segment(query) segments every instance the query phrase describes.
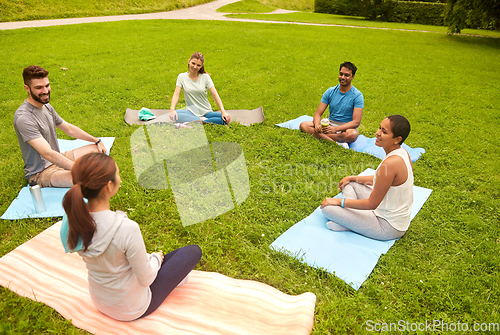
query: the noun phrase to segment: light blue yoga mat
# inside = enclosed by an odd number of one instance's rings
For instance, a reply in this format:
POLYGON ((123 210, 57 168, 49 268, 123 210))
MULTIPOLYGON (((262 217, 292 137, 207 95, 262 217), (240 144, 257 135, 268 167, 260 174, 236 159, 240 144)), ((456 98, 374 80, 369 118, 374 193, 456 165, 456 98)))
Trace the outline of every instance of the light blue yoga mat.
MULTIPOLYGON (((35 212, 34 206, 28 186, 25 186, 19 193, 17 197, 10 205, 5 213, 1 217, 1 219, 13 220, 25 218, 57 217, 63 215, 64 211, 62 205, 62 200, 69 188, 42 188, 41 190, 45 205, 46 211, 39 213, 35 212)), ((78 140, 70 140, 58 139, 60 150, 62 152, 75 149, 89 144, 89 142, 77 139, 78 140)), ((107 155, 114 142, 115 137, 100 137, 104 145, 108 149, 107 155)))
MULTIPOLYGON (((368 138, 362 135, 359 135, 356 141, 349 144, 349 149, 359 152, 366 153, 379 158, 382 159, 386 156, 385 152, 382 148, 375 145, 375 138, 368 138)), ((282 123, 275 125, 280 127, 294 130, 298 130, 301 123, 305 121, 313 121, 313 116, 304 115, 295 119, 282 123)), ((421 148, 412 148, 407 145, 404 142, 401 147, 409 153, 412 163, 419 159, 422 154, 425 153, 425 149, 421 148)))
MULTIPOLYGON (((326 224, 329 220, 324 216, 318 207, 313 213, 290 228, 271 244, 271 248, 294 257, 314 268, 320 268, 335 275, 357 290, 368 277, 376 265, 381 255, 387 252, 394 244, 396 240, 380 241, 368 238, 353 232, 335 232, 326 228, 326 224)), ((429 197, 432 190, 420 187, 414 185, 414 201, 411 219, 413 219, 429 197)), ((359 175, 373 175, 376 170, 368 169, 359 175)), ((335 197, 342 197, 341 193, 335 197)))

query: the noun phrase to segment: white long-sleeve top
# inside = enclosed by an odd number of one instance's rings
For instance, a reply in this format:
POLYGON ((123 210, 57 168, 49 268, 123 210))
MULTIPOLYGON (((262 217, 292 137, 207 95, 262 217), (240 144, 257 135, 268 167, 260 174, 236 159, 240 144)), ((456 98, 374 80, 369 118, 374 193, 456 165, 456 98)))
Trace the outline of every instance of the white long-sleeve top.
POLYGON ((161 266, 161 259, 159 255, 147 253, 139 226, 136 222, 128 219, 125 213, 119 211, 115 212, 108 210, 91 214, 96 223, 97 229, 86 252, 78 251, 85 262, 88 270, 88 277, 90 296, 99 311, 117 320, 126 321, 134 320, 142 315, 148 309, 151 299, 150 284, 154 281, 161 266))

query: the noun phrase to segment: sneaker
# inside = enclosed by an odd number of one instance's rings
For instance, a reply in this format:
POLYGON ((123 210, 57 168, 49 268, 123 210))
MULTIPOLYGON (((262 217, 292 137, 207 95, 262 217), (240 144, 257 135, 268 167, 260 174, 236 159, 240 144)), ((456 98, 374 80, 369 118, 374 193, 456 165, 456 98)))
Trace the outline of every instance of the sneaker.
POLYGON ((338 145, 346 149, 349 149, 349 147, 348 143, 344 142, 336 142, 338 145))

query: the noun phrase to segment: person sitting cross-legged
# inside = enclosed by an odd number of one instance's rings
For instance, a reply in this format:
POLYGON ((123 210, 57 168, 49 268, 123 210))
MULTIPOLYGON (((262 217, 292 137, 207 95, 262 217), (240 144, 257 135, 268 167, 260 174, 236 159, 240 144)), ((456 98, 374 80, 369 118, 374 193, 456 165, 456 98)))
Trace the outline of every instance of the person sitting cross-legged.
POLYGON ((410 125, 407 119, 400 115, 393 115, 384 119, 376 133, 376 145, 384 149, 386 155, 378 167, 374 176, 346 176, 338 184, 343 193, 343 198, 325 198, 321 205, 323 215, 330 220, 327 224, 327 228, 336 231, 352 231, 370 238, 381 240, 389 240, 399 238, 406 232, 409 226, 413 203, 413 169, 410 157, 407 151, 400 147, 410 132, 410 125))
POLYGON ((354 142, 358 136, 358 132, 357 128, 361 122, 364 105, 364 101, 362 93, 357 89, 351 83, 355 76, 357 69, 353 63, 349 62, 344 62, 340 66, 338 79, 339 83, 337 86, 329 88, 324 94, 315 113, 312 121, 305 121, 300 124, 301 130, 318 138, 329 141, 335 141, 348 149, 348 143, 354 142), (322 127, 321 120, 323 115, 327 107, 329 107, 329 124, 322 127))

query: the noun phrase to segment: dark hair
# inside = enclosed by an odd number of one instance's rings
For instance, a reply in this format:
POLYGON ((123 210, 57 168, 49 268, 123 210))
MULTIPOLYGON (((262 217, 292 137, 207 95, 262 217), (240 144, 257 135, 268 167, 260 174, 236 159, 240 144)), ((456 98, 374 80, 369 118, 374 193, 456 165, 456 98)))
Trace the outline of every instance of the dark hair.
POLYGON ((403 116, 401 115, 392 115, 388 117, 386 117, 390 120, 391 130, 393 134, 393 139, 401 135, 402 139, 399 143, 400 146, 404 141, 405 141, 409 134, 411 129, 409 121, 403 116))
POLYGON ((343 66, 344 67, 348 69, 352 72, 352 76, 354 76, 356 74, 357 68, 352 62, 346 61, 347 62, 343 62, 340 66, 339 68, 339 72, 343 66))
MULTIPOLYGON (((193 59, 194 58, 201 61, 202 62, 202 66, 199 71, 200 74, 206 73, 204 66, 204 57, 200 52, 196 52, 192 54, 189 60, 193 59)), ((188 64, 188 68, 189 70, 189 66, 188 64)))
POLYGON ((32 65, 25 68, 24 68, 23 72, 23 76, 24 84, 28 86, 31 84, 31 80, 34 79, 39 79, 48 77, 49 72, 41 67, 36 65, 32 65))
POLYGON ((109 181, 115 182, 116 164, 112 158, 102 153, 89 153, 76 160, 71 170, 71 174, 74 185, 66 194, 63 199, 63 206, 67 216, 69 225, 68 242, 69 249, 73 249, 78 245, 79 235, 82 239, 84 250, 86 251, 96 230, 96 225, 87 208, 84 198, 89 199, 96 198, 109 181))

